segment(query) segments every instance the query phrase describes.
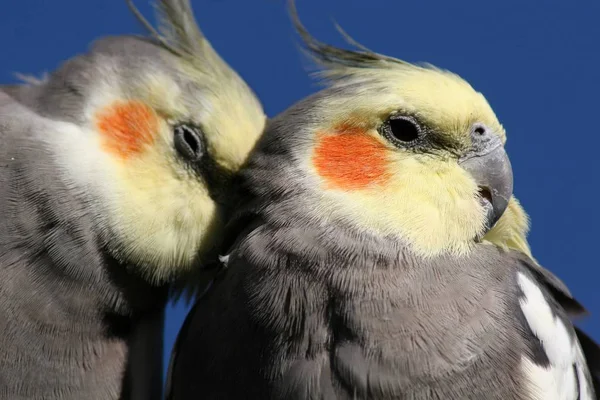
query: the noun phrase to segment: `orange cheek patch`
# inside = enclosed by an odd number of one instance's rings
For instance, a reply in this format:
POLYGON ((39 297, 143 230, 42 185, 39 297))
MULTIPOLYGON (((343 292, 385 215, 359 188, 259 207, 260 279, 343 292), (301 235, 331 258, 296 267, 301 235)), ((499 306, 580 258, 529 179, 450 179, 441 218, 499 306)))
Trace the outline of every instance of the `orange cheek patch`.
POLYGON ((332 135, 317 133, 317 143, 313 155, 313 164, 319 175, 327 181, 333 188, 347 190, 362 189, 368 186, 385 184, 389 177, 389 173, 387 169, 387 150, 384 145, 361 130, 350 128, 339 134, 332 135))
POLYGON ((100 110, 96 116, 97 129, 101 132, 105 140, 105 146, 111 152, 119 155, 124 158, 140 153, 144 147, 153 143, 155 135, 159 128, 159 117, 152 108, 142 102, 136 101, 118 101, 100 110))

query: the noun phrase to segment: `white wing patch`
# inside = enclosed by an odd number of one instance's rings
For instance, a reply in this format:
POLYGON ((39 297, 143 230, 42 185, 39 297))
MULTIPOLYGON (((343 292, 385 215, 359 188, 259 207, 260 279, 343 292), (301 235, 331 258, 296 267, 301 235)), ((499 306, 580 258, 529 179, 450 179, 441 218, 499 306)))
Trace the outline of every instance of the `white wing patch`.
POLYGON ((569 334, 567 328, 561 320, 555 316, 538 285, 525 275, 519 272, 518 277, 518 283, 524 295, 520 302, 523 313, 532 332, 539 339, 548 358, 550 364, 546 367, 540 366, 526 356, 522 358, 521 367, 529 382, 528 388, 530 400, 593 400, 591 388, 584 372, 587 368, 580 346, 574 334, 569 334))

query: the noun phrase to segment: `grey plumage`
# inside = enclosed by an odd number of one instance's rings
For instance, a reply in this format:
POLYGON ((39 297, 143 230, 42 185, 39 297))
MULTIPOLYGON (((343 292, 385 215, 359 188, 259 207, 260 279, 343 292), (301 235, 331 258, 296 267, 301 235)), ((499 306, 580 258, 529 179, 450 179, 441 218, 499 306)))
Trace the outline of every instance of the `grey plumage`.
POLYGON ((590 370, 593 386, 597 397, 600 397, 600 347, 597 343, 578 327, 574 327, 576 332, 578 340, 581 345, 588 366, 590 370))
MULTIPOLYGON (((230 240, 223 245, 226 265, 210 290, 194 306, 181 330, 171 360, 167 392, 168 400, 241 398, 258 399, 408 399, 595 400, 593 385, 597 380, 597 345, 573 327, 570 318, 585 312, 559 279, 531 259, 522 226, 515 222, 525 213, 499 220, 508 234, 488 243, 483 227, 486 203, 478 179, 461 167, 463 157, 479 147, 502 152, 505 133, 483 96, 455 75, 433 67, 425 68, 344 54, 320 46, 310 49, 319 58, 326 52, 328 87, 270 120, 263 136, 242 173, 244 203, 230 223, 230 240), (389 122, 401 117, 410 123, 392 127, 389 122)), ((491 171, 497 179, 513 176, 509 168, 491 171)), ((513 193, 502 193, 508 202, 513 193)))
MULTIPOLYGON (((46 138, 61 134, 59 124, 41 115, 0 91, 0 204, 3 222, 0 226, 0 341, 0 399, 44 398, 49 399, 116 399, 120 395, 122 374, 126 363, 129 335, 137 318, 142 318, 145 313, 162 307, 166 298, 166 288, 150 286, 137 276, 126 273, 126 269, 103 251, 103 240, 96 228, 98 224, 93 214, 89 212, 90 202, 85 192, 60 179, 59 166, 54 159, 61 156, 51 150, 46 138)), ((29 89, 22 87, 23 98, 31 94, 29 89)), ((26 99, 34 103, 38 96, 26 99)), ((43 94, 43 88, 34 88, 43 94)))
MULTIPOLYGON (((169 399, 205 398, 300 399, 366 398, 389 399, 528 399, 518 388, 525 383, 516 372, 523 353, 543 364, 544 351, 525 323, 518 301, 517 273, 524 273, 540 286, 548 300, 556 304, 554 313, 567 322, 566 309, 576 314, 584 311, 557 278, 518 253, 506 253, 490 245, 480 245, 469 259, 442 257, 426 261, 407 253, 397 241, 368 237, 345 226, 318 226, 308 219, 274 212, 286 207, 283 201, 253 207, 259 225, 243 232, 229 253, 229 262, 223 278, 194 306, 179 336, 170 373, 172 381, 169 399), (267 207, 274 213, 259 211, 267 207)), ((261 169, 258 161, 250 170, 249 174, 261 169)), ((269 147, 269 155, 280 152, 269 147)))
POLYGON ((264 126, 265 117, 259 101, 244 81, 219 58, 197 27, 188 1, 162 1, 165 12, 164 28, 185 26, 185 33, 169 36, 169 45, 180 50, 173 53, 157 37, 117 36, 97 40, 89 51, 70 59, 42 80, 27 79, 25 84, 0 87, 0 360, 0 399, 26 399, 153 400, 162 397, 162 344, 164 309, 169 293, 196 289, 195 271, 211 257, 221 239, 222 225, 232 197, 231 178, 244 162, 264 126))
POLYGON ((165 316, 165 309, 163 307, 151 313, 147 313, 144 317, 135 321, 133 330, 130 335, 126 368, 123 378, 123 387, 121 391, 121 400, 127 400, 162 399, 163 387, 163 359, 165 316))

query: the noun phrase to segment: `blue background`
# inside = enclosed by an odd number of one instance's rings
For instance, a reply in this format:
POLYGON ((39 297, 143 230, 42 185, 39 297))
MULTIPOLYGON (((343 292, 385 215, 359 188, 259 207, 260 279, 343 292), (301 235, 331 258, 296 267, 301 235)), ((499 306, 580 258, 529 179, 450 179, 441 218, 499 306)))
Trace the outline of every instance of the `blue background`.
MULTIPOLYGON (((560 276, 592 314, 582 325, 596 340, 600 340, 600 297, 598 290, 600 271, 596 254, 599 247, 598 176, 600 133, 600 76, 600 2, 596 0, 546 1, 520 0, 484 1, 466 0, 445 1, 355 0, 298 0, 299 14, 310 32, 318 38, 335 45, 344 44, 333 25, 333 18, 354 38, 375 51, 411 61, 426 61, 460 74, 487 97, 508 132, 508 148, 515 174, 515 192, 532 218, 531 245, 537 260, 560 276)), ((194 0, 193 5, 201 27, 216 49, 250 84, 262 100, 268 116, 273 116, 318 88, 306 73, 308 62, 298 51, 297 42, 283 0, 194 0)), ((3 0, 0 15, 0 83, 15 82, 14 72, 40 75, 55 68, 64 60, 86 50, 91 41, 99 36, 142 32, 122 0, 29 0, 13 1, 3 0)), ((167 357, 188 308, 178 303, 168 309, 165 353, 167 357)), ((153 21, 152 9, 146 0, 137 0, 139 8, 153 21)))

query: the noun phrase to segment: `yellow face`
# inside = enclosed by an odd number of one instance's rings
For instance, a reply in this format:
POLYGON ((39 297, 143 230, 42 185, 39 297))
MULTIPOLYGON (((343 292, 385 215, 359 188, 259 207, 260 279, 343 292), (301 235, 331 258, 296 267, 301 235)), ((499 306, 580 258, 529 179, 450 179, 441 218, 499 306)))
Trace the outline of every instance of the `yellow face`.
MULTIPOLYGON (((480 201, 480 189, 472 176, 459 165, 459 159, 473 147, 472 132, 479 127, 484 127, 501 143, 505 143, 505 133, 485 98, 459 77, 444 71, 407 66, 385 69, 361 70, 354 78, 349 70, 348 79, 334 84, 336 96, 323 96, 316 108, 324 123, 312 128, 314 141, 304 167, 315 177, 323 193, 320 206, 324 213, 351 221, 363 229, 382 235, 401 238, 409 243, 414 251, 423 256, 431 256, 441 253, 465 254, 486 230, 485 211, 480 201), (362 90, 356 90, 358 79, 362 90)), ((513 235, 525 235, 526 228, 519 230, 519 223, 512 222, 521 206, 512 201, 508 224, 505 217, 490 237, 499 244, 515 240, 513 235), (505 236, 507 230, 515 231, 505 236)))
MULTIPOLYGON (((221 92, 205 91, 183 93, 178 84, 168 75, 159 71, 146 72, 135 82, 128 82, 128 87, 120 89, 117 81, 98 84, 85 107, 88 123, 84 133, 64 138, 63 146, 74 147, 63 161, 72 174, 89 185, 97 200, 95 207, 111 248, 124 262, 135 265, 150 281, 162 282, 187 271, 199 262, 204 254, 218 245, 225 220, 223 200, 227 198, 227 182, 219 180, 235 173, 242 166, 264 127, 265 119, 261 106, 245 86, 225 87, 221 92)), ((190 71, 182 65, 182 72, 190 71)))

